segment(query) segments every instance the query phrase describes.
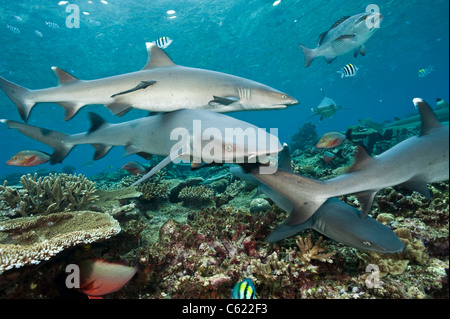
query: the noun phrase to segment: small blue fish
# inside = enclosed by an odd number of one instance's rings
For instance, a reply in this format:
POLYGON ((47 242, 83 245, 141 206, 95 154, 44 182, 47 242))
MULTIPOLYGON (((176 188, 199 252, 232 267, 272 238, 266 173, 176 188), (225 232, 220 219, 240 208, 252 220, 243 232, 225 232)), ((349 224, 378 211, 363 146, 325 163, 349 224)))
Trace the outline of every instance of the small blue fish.
POLYGON ((341 74, 341 78, 346 77, 352 77, 356 75, 359 69, 358 67, 350 63, 346 65, 340 70, 336 72, 340 74, 341 74))
POLYGON ((173 41, 173 40, 168 37, 162 37, 152 42, 157 45, 159 48, 164 49, 168 47, 173 41))
POLYGON ((47 21, 44 23, 49 27, 53 29, 59 29, 59 25, 53 22, 47 21))
POLYGON ((428 66, 427 68, 423 68, 418 71, 417 74, 418 77, 421 78, 428 76, 430 73, 434 71, 433 66, 428 66))
POLYGON ((11 31, 16 34, 20 34, 21 33, 20 29, 17 28, 10 25, 8 25, 5 27, 11 31))
POLYGON ((251 279, 247 278, 242 281, 237 283, 234 287, 232 291, 231 295, 233 299, 258 299, 255 287, 251 279))

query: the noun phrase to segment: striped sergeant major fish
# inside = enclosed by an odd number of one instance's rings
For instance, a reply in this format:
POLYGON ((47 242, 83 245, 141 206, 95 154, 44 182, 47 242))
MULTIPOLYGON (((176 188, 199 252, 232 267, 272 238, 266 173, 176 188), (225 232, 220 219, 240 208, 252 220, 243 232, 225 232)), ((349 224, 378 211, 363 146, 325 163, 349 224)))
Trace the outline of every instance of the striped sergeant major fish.
POLYGON ((168 47, 173 41, 173 40, 168 37, 162 37, 152 42, 159 47, 159 48, 164 49, 168 47))
POLYGON ((237 283, 234 287, 232 291, 231 295, 233 299, 258 299, 255 287, 251 279, 247 278, 242 281, 237 283))
POLYGON ((340 74, 341 74, 341 78, 346 77, 352 77, 356 75, 359 69, 358 67, 350 63, 346 65, 340 70, 336 72, 340 74))
POLYGON ((434 71, 434 70, 433 66, 428 66, 428 67, 420 69, 419 71, 418 69, 417 76, 420 78, 426 77, 428 75, 432 72, 434 71))

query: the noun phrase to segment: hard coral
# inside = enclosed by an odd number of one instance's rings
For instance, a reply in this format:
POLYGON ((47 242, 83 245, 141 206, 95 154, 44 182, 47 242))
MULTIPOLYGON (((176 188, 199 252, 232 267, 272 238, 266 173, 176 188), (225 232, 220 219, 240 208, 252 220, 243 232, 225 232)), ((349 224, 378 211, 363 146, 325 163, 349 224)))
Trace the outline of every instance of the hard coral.
POLYGON ((213 203, 212 199, 214 195, 214 191, 208 187, 202 185, 198 186, 187 187, 183 188, 178 195, 178 198, 183 201, 184 204, 191 206, 198 207, 204 205, 213 203))
POLYGON ((76 212, 55 213, 44 216, 28 217, 17 218, 0 223, 0 274, 5 271, 14 267, 17 268, 30 264, 37 264, 44 260, 48 260, 53 256, 65 249, 71 247, 81 244, 86 244, 109 238, 119 233, 121 229, 118 222, 108 214, 88 211, 78 211, 76 212))
POLYGON ((50 213, 66 211, 75 211, 81 209, 87 204, 93 201, 97 200, 94 183, 90 181, 85 177, 81 175, 55 174, 50 173, 48 176, 37 179, 37 174, 32 175, 23 175, 20 180, 24 189, 14 189, 6 186, 7 180, 0 188, 1 193, 0 200, 5 201, 10 208, 14 211, 25 217, 30 214, 43 213, 50 213))

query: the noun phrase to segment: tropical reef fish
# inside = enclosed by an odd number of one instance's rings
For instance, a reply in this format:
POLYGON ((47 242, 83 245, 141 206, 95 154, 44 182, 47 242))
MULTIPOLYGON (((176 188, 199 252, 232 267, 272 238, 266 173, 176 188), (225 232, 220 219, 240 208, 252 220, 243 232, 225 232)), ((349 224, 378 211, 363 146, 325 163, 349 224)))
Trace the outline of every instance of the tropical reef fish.
MULTIPOLYGON (((385 124, 376 123, 370 119, 365 119, 359 121, 368 127, 375 129, 378 133, 383 134, 387 130, 399 130, 407 128, 420 128, 422 123, 420 115, 414 114, 401 119, 397 118, 392 122, 385 124)), ((448 125, 449 121, 449 104, 444 100, 440 98, 436 98, 436 108, 434 109, 434 113, 437 119, 443 124, 448 125)))
POLYGON ((48 162, 50 159, 50 155, 44 152, 39 151, 35 150, 23 150, 14 155, 11 159, 6 162, 7 165, 29 167, 39 165, 48 162))
POLYGON ((101 296, 115 292, 121 289, 135 274, 137 270, 137 264, 135 267, 131 267, 118 263, 113 263, 100 259, 91 259, 80 262, 78 265, 80 269, 80 286, 79 291, 87 295, 96 297, 101 296))
POLYGON ((299 44, 305 56, 305 68, 307 68, 315 58, 323 56, 327 63, 331 63, 337 56, 343 55, 349 52, 354 52, 355 58, 358 54, 365 55, 365 49, 364 44, 375 32, 378 28, 383 18, 382 14, 375 12, 366 12, 351 16, 344 17, 338 21, 327 31, 322 33, 319 37, 317 48, 310 49, 301 44, 299 44))
POLYGON ((256 292, 256 290, 252 280, 248 278, 247 278, 242 281, 237 283, 234 287, 231 293, 231 297, 234 299, 258 299, 256 292))
POLYGON ((36 103, 43 102, 56 102, 65 108, 66 113, 65 120, 72 118, 82 106, 93 104, 105 104, 114 114, 122 115, 132 108, 155 112, 168 112, 180 109, 197 109, 208 110, 221 113, 234 111, 272 109, 283 109, 289 105, 298 104, 297 100, 281 92, 260 83, 228 74, 176 65, 163 50, 152 43, 146 43, 149 56, 147 64, 139 71, 95 80, 83 81, 56 67, 51 67, 59 79, 59 86, 40 90, 30 90, 17 85, 0 77, 0 87, 16 105, 23 120, 27 121, 31 110, 36 103))
POLYGON ((59 25, 53 22, 49 21, 45 21, 45 24, 50 28, 55 29, 59 29, 59 25))
POLYGON ((329 165, 331 162, 336 156, 335 154, 329 151, 325 151, 323 157, 324 160, 327 165, 329 165))
POLYGON ((131 173, 136 176, 138 174, 144 173, 148 171, 143 165, 137 162, 133 161, 131 161, 121 167, 123 169, 131 173))
POLYGON ((320 121, 322 121, 324 117, 328 117, 332 118, 333 116, 337 111, 337 110, 344 109, 343 107, 337 105, 335 101, 325 96, 316 108, 311 108, 311 111, 315 113, 308 118, 318 115, 320 116, 320 121))
POLYGON ((38 37, 43 37, 43 35, 40 31, 36 30, 34 30, 34 34, 38 37))
POLYGON ((293 209, 289 211, 290 215, 286 223, 289 227, 302 223, 312 216, 328 198, 349 194, 355 194, 362 207, 362 216, 366 217, 371 207, 376 193, 381 189, 393 186, 401 186, 420 193, 428 198, 432 198, 426 185, 430 183, 444 181, 449 179, 449 128, 439 122, 428 104, 420 98, 415 98, 413 101, 421 116, 422 126, 420 135, 409 138, 389 149, 375 158, 370 157, 362 146, 358 146, 355 161, 348 172, 337 177, 324 181, 317 180, 294 174, 279 168, 274 174, 261 174, 253 171, 252 175, 258 180, 269 187, 275 189, 288 200, 297 203, 293 209))
POLYGON ((334 132, 329 132, 324 134, 320 139, 316 146, 316 148, 320 148, 331 149, 336 147, 340 145, 345 141, 346 137, 345 135, 339 132, 332 131, 334 132))
POLYGON ((21 33, 20 29, 17 28, 10 25, 8 25, 5 27, 11 31, 16 34, 20 34, 21 33))
POLYGON ((264 241, 275 242, 286 238, 308 229, 313 229, 321 234, 338 242, 359 250, 390 254, 400 252, 404 250, 405 246, 395 233, 388 227, 377 221, 369 216, 366 218, 361 218, 361 212, 357 209, 343 202, 336 198, 329 198, 309 219, 302 223, 292 226, 283 223, 272 232, 264 241))
POLYGON ((53 148, 50 163, 54 164, 62 161, 77 144, 91 144, 95 149, 94 160, 98 160, 106 155, 113 146, 125 146, 125 155, 136 154, 148 159, 152 154, 167 156, 147 174, 134 184, 138 184, 153 175, 173 160, 191 161, 192 165, 204 163, 237 163, 254 162, 267 163, 270 154, 278 154, 282 147, 277 137, 249 123, 215 112, 187 109, 156 115, 116 124, 110 124, 98 115, 94 113, 90 113, 91 128, 86 132, 70 135, 10 120, 0 120, 11 128, 16 128, 22 133, 53 148))
POLYGON ((359 69, 358 67, 350 63, 346 65, 340 70, 336 72, 340 74, 341 74, 341 78, 348 77, 355 77, 359 69))
POLYGON ((427 68, 423 68, 419 70, 418 69, 417 76, 420 78, 426 77, 427 76, 434 71, 434 70, 433 66, 428 66, 427 68))
POLYGON ((168 37, 162 37, 152 42, 153 43, 159 47, 159 48, 164 49, 168 47, 173 41, 173 40, 168 37))

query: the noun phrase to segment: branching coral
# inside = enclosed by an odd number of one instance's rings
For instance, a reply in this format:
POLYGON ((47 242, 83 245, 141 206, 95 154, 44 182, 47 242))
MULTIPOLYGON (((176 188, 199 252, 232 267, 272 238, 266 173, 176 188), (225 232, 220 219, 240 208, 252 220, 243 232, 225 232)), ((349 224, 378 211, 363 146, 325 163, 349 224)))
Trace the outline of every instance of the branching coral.
POLYGON ((198 186, 187 187, 183 188, 178 195, 178 198, 183 201, 184 204, 192 206, 201 206, 213 202, 212 200, 214 195, 214 191, 208 187, 202 185, 198 186))
POLYGON ((313 246, 311 235, 312 234, 308 234, 308 236, 304 238, 299 236, 296 243, 300 250, 300 260, 308 264, 312 259, 320 260, 318 261, 332 263, 331 257, 336 253, 332 252, 321 254, 326 250, 325 243, 321 236, 313 246))
POLYGON ((18 213, 22 216, 26 216, 37 213, 49 213, 67 211, 73 211, 81 209, 87 204, 93 201, 97 200, 94 183, 90 181, 85 177, 81 175, 70 175, 62 173, 63 174, 49 174, 49 176, 37 178, 37 174, 31 175, 23 175, 20 180, 24 189, 14 189, 6 186, 7 180, 0 188, 1 193, 0 200, 5 201, 10 208, 18 213))

